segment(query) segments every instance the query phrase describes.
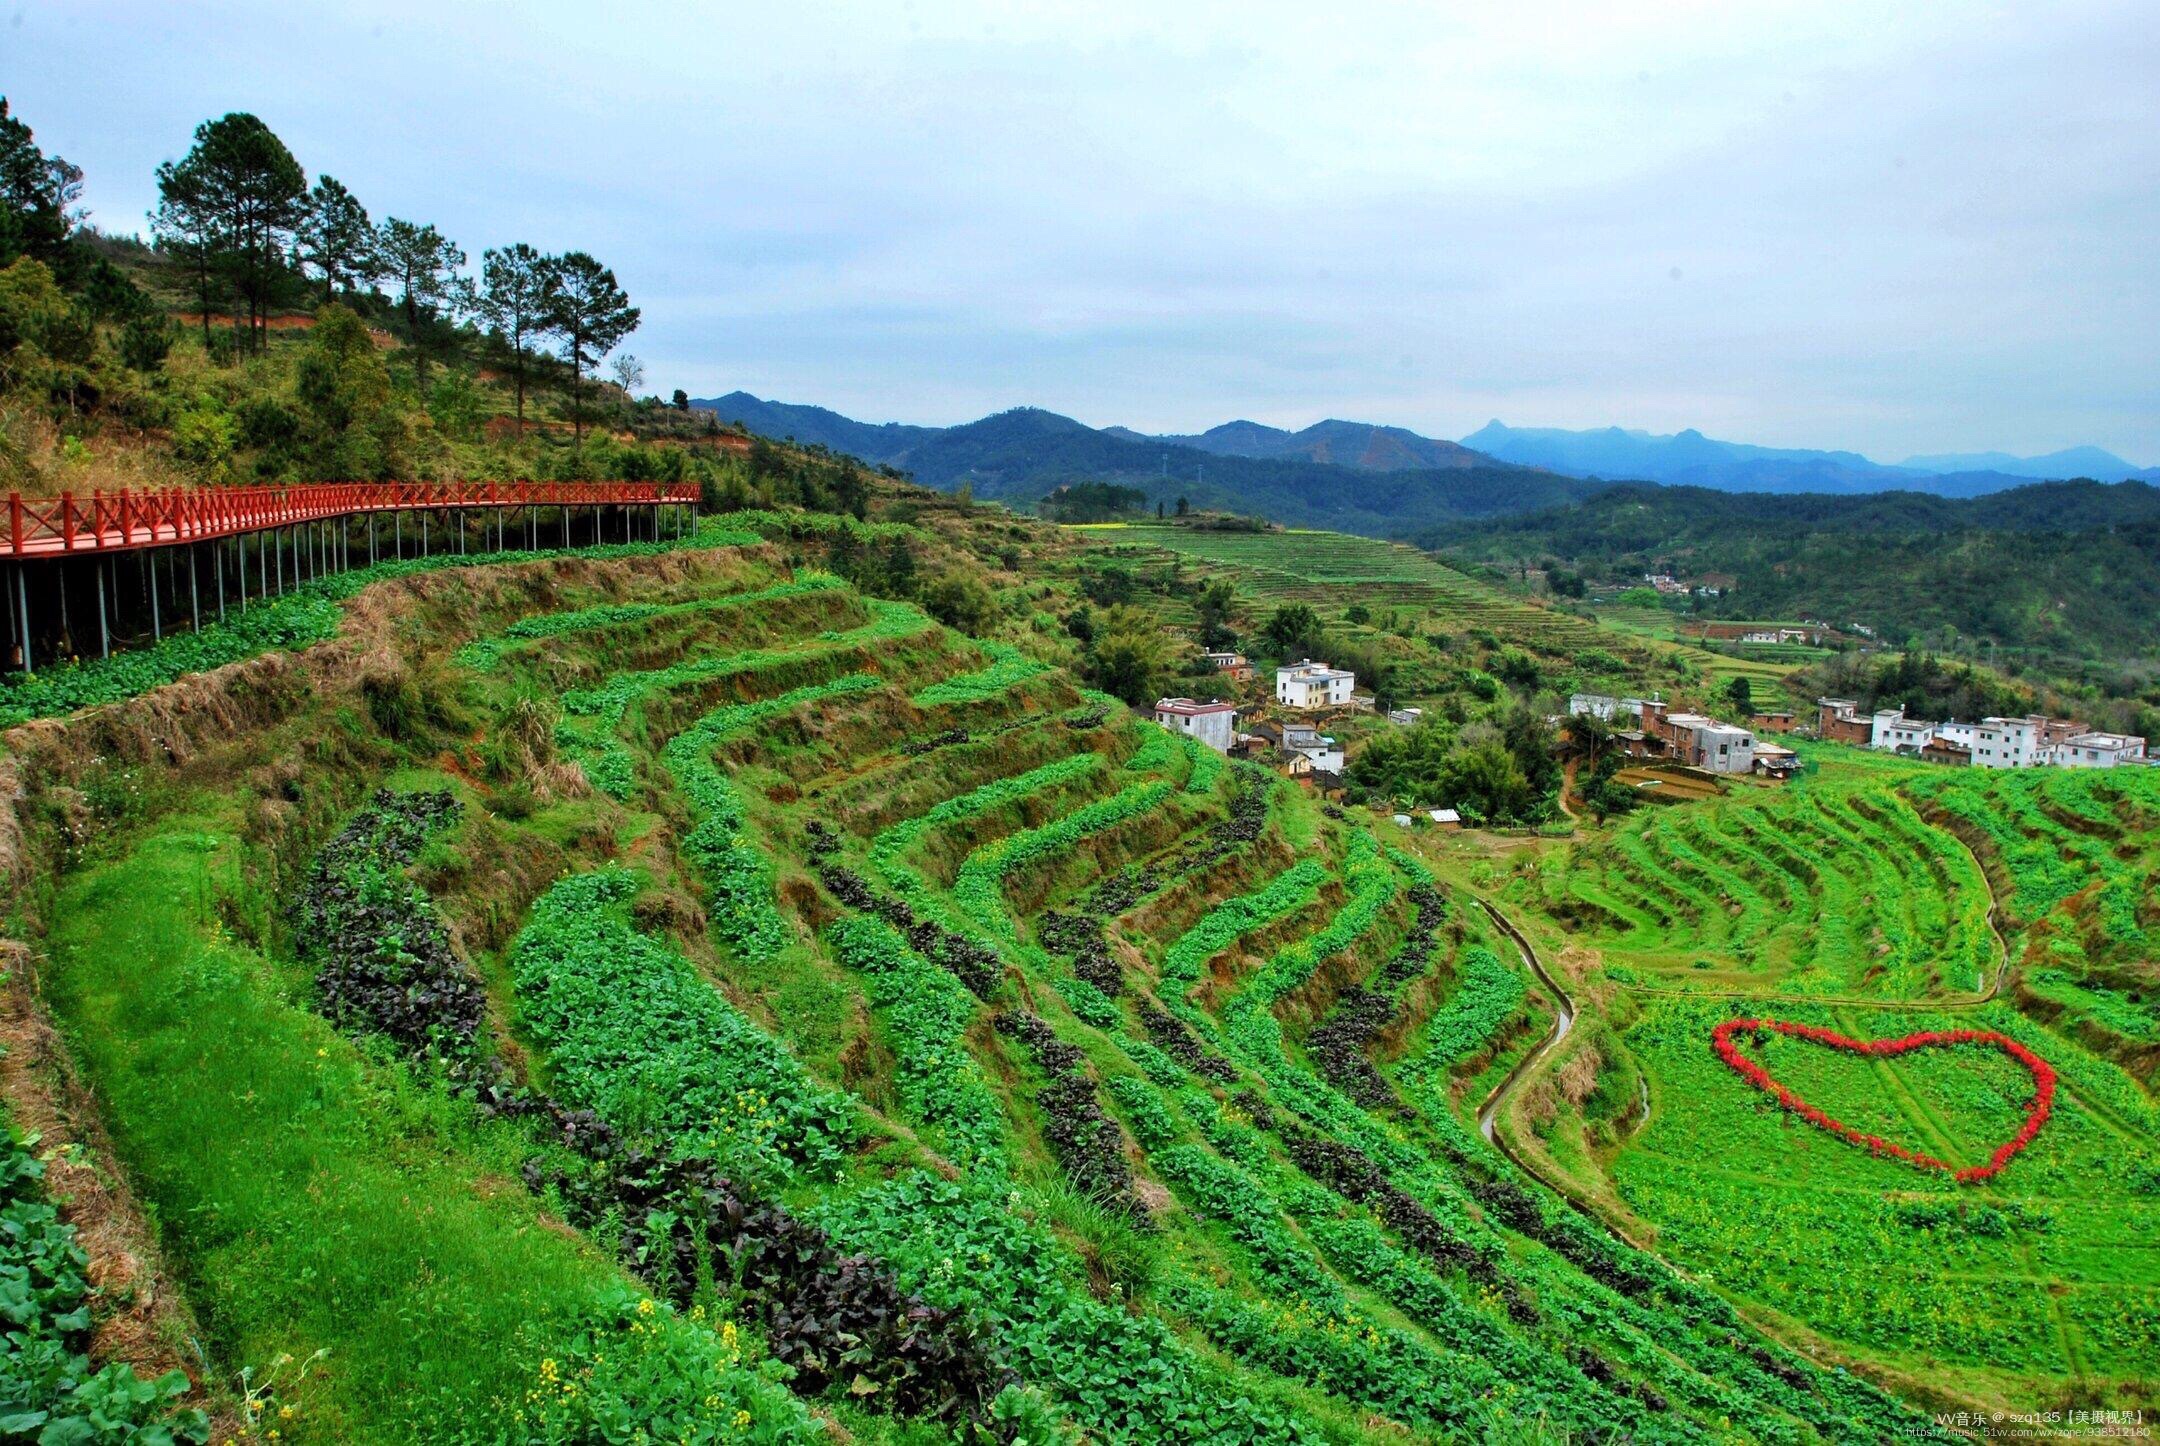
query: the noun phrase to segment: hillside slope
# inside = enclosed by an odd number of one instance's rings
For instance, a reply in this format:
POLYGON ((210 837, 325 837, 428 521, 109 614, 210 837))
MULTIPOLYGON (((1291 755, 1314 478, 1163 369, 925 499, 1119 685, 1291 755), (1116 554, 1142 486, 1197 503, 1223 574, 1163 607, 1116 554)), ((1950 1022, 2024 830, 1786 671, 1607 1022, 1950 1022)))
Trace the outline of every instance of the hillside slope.
MULTIPOLYGON (((1726 1302, 1614 1241, 1515 1173, 1459 1112, 1456 1085, 1523 1051, 1541 1016, 1481 913, 1421 861, 1275 778, 1174 739, 1002 640, 973 640, 790 559, 912 551, 927 575, 1058 565, 1076 539, 955 510, 938 529, 813 514, 734 514, 689 542, 394 577, 362 598, 336 641, 90 715, 9 735, 30 795, 16 815, 50 888, 33 911, 40 982, 204 1320, 219 1369, 323 1349, 335 1365, 280 1384, 281 1434, 296 1440, 593 1437, 613 1425, 687 1421, 768 1441, 966 1439, 1378 1442, 1505 1433, 1520 1418, 1640 1439, 1849 1440, 1915 1423, 1880 1391, 1756 1336, 1726 1302), (124 818, 66 814, 69 796, 109 796, 111 755, 163 719, 162 746, 141 755, 124 818), (1323 1029, 1353 997, 1396 1015, 1406 1052, 1370 1055, 1323 1029)), ((1026 602, 977 626, 1029 638, 1026 602)))
POLYGON ((2112 485, 2085 483, 2030 484, 1968 501, 1905 493, 1859 498, 1749 496, 1688 488, 1621 486, 1576 506, 1434 529, 1419 540, 1463 560, 1511 563, 1556 559, 1599 578, 1627 579, 1667 565, 1687 575, 1727 573, 1739 584, 1729 595, 1705 604, 1713 615, 1755 618, 1803 616, 1866 624, 1892 640, 1964 636, 2046 656, 2101 659, 2160 656, 2151 621, 2160 614, 2160 490, 2135 482, 2112 485))

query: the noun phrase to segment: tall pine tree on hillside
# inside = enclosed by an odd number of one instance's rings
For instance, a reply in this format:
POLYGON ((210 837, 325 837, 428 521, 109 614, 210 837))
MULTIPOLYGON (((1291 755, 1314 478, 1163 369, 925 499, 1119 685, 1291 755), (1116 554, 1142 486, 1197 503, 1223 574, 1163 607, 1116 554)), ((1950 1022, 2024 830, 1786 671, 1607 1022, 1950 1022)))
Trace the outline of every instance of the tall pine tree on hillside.
POLYGON ((627 295, 612 273, 588 253, 573 251, 554 259, 550 267, 548 315, 552 330, 564 340, 565 358, 573 366, 573 418, 576 441, 582 446, 582 414, 581 389, 583 374, 637 328, 641 310, 630 305, 627 295))
POLYGON ((393 217, 387 219, 376 235, 385 275, 399 288, 399 301, 423 387, 427 357, 435 341, 434 328, 437 320, 453 320, 472 305, 472 287, 460 273, 466 262, 466 254, 432 225, 422 225, 393 217))
POLYGON ((50 263, 66 242, 73 223, 72 210, 80 195, 83 172, 58 156, 46 156, 35 143, 30 127, 10 114, 7 98, 0 96, 0 267, 25 254, 50 263))
POLYGON ((519 432, 523 433, 532 341, 549 333, 551 324, 549 306, 552 259, 523 242, 483 252, 481 283, 475 308, 481 318, 509 348, 519 432))
POLYGON ((322 282, 325 300, 372 289, 384 274, 376 234, 367 210, 340 181, 326 174, 318 178, 297 231, 296 252, 302 267, 322 282))
POLYGON ((154 232, 191 266, 204 304, 206 339, 214 276, 221 273, 247 308, 248 345, 260 351, 266 336, 267 312, 275 285, 285 272, 285 253, 306 208, 306 176, 298 161, 262 120, 247 113, 232 113, 197 127, 192 148, 180 162, 166 162, 158 171, 160 203, 154 223, 154 232))

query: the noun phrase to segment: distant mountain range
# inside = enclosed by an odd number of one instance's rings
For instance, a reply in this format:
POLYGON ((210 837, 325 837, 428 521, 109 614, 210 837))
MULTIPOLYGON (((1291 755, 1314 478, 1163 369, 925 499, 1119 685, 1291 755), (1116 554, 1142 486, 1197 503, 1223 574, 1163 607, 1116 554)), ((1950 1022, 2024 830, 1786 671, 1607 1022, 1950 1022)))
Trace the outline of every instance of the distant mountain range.
POLYGON ((1147 435, 1117 426, 1105 429, 1109 434, 1137 442, 1174 445, 1217 454, 1260 459, 1293 459, 1381 471, 1478 467, 1494 460, 1459 443, 1428 438, 1401 428, 1331 419, 1294 432, 1243 420, 1230 422, 1196 435, 1147 435))
POLYGON ((2083 446, 2032 457, 2020 457, 1999 451, 1910 457, 1900 464, 1902 469, 1944 473, 1988 471, 2037 480, 2052 480, 2083 477, 2103 482, 2117 482, 2127 480, 2160 481, 2160 467, 2139 469, 2115 455, 2097 447, 2083 446))
MULTIPOLYGON (((764 435, 817 444, 907 471, 924 484, 950 490, 967 483, 980 498, 1031 504, 1061 484, 1085 481, 1123 482, 1168 505, 1183 497, 1195 507, 1261 515, 1282 523, 1400 538, 1442 523, 1580 501, 1601 485, 1493 460, 1454 444, 1350 423, 1325 423, 1299 434, 1279 433, 1267 452, 1256 455, 1224 447, 1221 427, 1204 439, 1152 438, 1121 428, 1097 429, 1043 409, 1020 408, 951 428, 864 424, 823 408, 771 402, 739 392, 691 403, 764 435), (1373 462, 1332 460, 1341 455, 1395 459, 1386 486, 1376 486, 1373 462)), ((1244 423, 1255 433, 1275 431, 1244 423)))
POLYGON ((1893 467, 1848 451, 1769 448, 1712 439, 1691 428, 1672 436, 1615 428, 1579 431, 1511 428, 1496 420, 1463 439, 1463 445, 1499 459, 1579 476, 1707 487, 1724 491, 1851 493, 1909 490, 1954 497, 1980 495, 2032 481, 2083 477, 2104 482, 2160 479, 2160 468, 2141 469, 2096 447, 2082 447, 2028 459, 1995 452, 1911 458, 1893 467))
POLYGON ((773 402, 739 391, 691 403, 765 435, 816 444, 908 471, 928 485, 951 489, 968 483, 978 496, 1027 504, 1065 483, 1095 479, 1127 483, 1166 503, 1183 496, 1196 506, 1259 514, 1290 525, 1331 527, 1383 536, 1407 536, 1448 523, 1579 502, 1613 481, 1645 481, 1742 493, 1855 495, 1904 490, 1954 498, 1976 497, 2046 478, 2160 481, 2160 468, 2141 469, 2098 448, 2083 447, 2027 459, 1996 452, 1917 457, 1892 467, 1853 452, 1770 448, 1712 439, 1692 429, 1668 436, 1617 428, 1581 431, 1511 428, 1496 420, 1457 443, 1390 426, 1331 419, 1295 432, 1240 419, 1197 434, 1150 435, 1119 426, 1097 429, 1044 409, 1020 408, 950 428, 864 423, 817 406, 773 402), (1374 486, 1374 473, 1389 473, 1387 486, 1374 486))

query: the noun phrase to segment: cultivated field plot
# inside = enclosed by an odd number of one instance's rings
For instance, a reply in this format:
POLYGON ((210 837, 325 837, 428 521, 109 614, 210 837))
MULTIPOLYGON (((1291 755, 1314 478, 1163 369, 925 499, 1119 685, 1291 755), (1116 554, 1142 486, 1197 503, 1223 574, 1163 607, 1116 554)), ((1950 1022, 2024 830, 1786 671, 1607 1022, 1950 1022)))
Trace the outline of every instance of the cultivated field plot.
MULTIPOLYGON (((1938 1389, 2029 1405, 2062 1394, 2083 1400, 2150 1401, 2160 1350, 2160 1114, 2124 1075, 2001 1004, 1955 1014, 1658 1000, 1627 1034, 1653 1079, 1650 1121, 1614 1161, 1613 1178, 1629 1207, 1657 1227, 1659 1246, 1790 1321, 1938 1389), (2026 1043, 2062 1076, 2053 1111, 2030 1145, 1992 1179, 1976 1185, 1870 1152, 1782 1109, 1727 1068, 1704 1042, 1725 1018, 1767 1013, 1865 1039, 1901 1037, 1918 1030, 1996 1030, 2026 1043)), ((2018 1132, 2034 1087, 2021 1068, 1992 1049, 1942 1047, 1888 1059, 1858 1059, 1808 1042, 1772 1037, 1747 1048, 1802 1100, 1867 1133, 1970 1169, 2018 1132)))
POLYGON ((1513 886, 1518 904, 1560 920, 1623 999, 1621 1041, 1645 1077, 1644 1122, 1558 1154, 1604 1171, 1631 1227, 1802 1339, 1812 1339, 1925 1397, 2019 1411, 2059 1402, 2150 1406, 2160 1383, 2160 1135, 2152 1096, 2152 905, 2160 779, 2149 772, 1945 770, 1832 745, 1811 745, 1802 782, 1637 816, 1598 840, 1555 854, 1513 886), (1853 1041, 1898 1041, 1873 1053, 1752 1028, 1733 1036, 1766 1085, 1718 1054, 1714 1035, 1727 1021, 1769 1019, 1822 1028, 1853 1041), (1957 1030, 2002 1037, 2040 1062, 2028 1069, 1998 1040, 1914 1039, 1957 1030))
POLYGON ((1683 635, 1676 614, 1661 608, 1641 608, 1602 603, 1590 606, 1599 626, 1619 633, 1668 644, 1702 669, 1714 693, 1723 693, 1733 677, 1747 677, 1758 709, 1797 702, 1785 688, 1785 678, 1798 666, 1829 656, 1829 650, 1793 645, 1744 645, 1736 653, 1703 647, 1683 635))
POLYGON ((1615 981, 1674 990, 1770 990, 1787 995, 1903 1000, 1982 993, 2001 965, 2001 948, 1989 924, 1990 890, 1973 855, 1956 836, 1925 821, 1898 789, 1899 772, 1881 776, 1832 767, 1775 792, 1750 787, 1718 799, 1641 812, 1598 839, 1550 857, 1540 881, 1540 905, 1597 944, 1615 981))
MULTIPOLYGON (((1468 1122, 1462 1088, 1531 1044, 1530 991, 1473 909, 1405 854, 1262 771, 1228 765, 1004 646, 955 635, 907 605, 863 595, 770 546, 613 563, 536 563, 433 580, 386 602, 345 673, 253 699, 222 742, 124 802, 58 875, 50 989, 114 1131, 221 1352, 244 1362, 331 1352, 289 1395, 288 1439, 599 1439, 603 1421, 668 1419, 696 1439, 824 1440, 822 1417, 861 1440, 1091 1440, 1902 1439, 1926 1424, 1861 1379, 1822 1370, 1750 1330, 1723 1299, 1615 1240, 1522 1177, 1468 1122)), ((78 779, 104 734, 42 733, 41 779, 78 779)))

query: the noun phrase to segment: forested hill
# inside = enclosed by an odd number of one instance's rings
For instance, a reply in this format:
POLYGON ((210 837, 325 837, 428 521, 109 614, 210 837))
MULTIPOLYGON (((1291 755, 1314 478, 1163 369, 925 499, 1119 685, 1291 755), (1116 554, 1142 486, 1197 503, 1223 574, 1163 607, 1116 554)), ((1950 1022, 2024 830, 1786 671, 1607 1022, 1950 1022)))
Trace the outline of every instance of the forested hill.
POLYGON ((952 428, 862 424, 822 408, 769 403, 741 392, 692 404, 766 435, 822 445, 905 470, 923 483, 950 491, 967 484, 977 497, 1030 505, 1063 484, 1110 480, 1140 488, 1151 502, 1185 499, 1193 506, 1263 516, 1285 524, 1402 538, 1446 522, 1579 501, 1604 485, 1483 459, 1379 473, 1360 467, 1295 458, 1267 459, 1232 456, 1095 428, 1035 407, 1015 409, 952 428))
POLYGON ((2084 659, 2151 656, 2159 646, 2150 620, 2160 615, 2160 490, 2138 481, 2112 485, 2079 481, 2025 486, 1966 501, 1899 492, 1860 497, 1736 494, 1697 488, 1629 484, 1608 489, 1581 504, 1428 529, 1418 540, 1461 560, 1504 563, 1560 562, 1595 579, 1626 579, 1667 565, 1680 575, 1730 574, 1738 586, 1707 604, 1715 614, 1753 618, 1803 616, 1867 624, 1892 640, 1966 638, 2084 659))

